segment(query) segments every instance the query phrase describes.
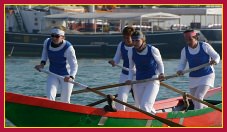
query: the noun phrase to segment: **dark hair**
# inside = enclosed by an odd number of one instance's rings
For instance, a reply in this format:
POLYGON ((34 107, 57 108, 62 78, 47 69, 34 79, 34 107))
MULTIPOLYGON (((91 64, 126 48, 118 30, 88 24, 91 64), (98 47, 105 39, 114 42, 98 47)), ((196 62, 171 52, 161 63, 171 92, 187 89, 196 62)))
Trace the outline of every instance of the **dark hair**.
POLYGON ((196 32, 194 30, 190 29, 186 30, 182 33, 194 32, 196 32))
POLYGON ((135 30, 133 27, 129 26, 128 26, 124 28, 122 34, 125 35, 132 35, 132 34, 135 30))
POLYGON ((136 30, 137 31, 133 32, 132 37, 135 36, 142 36, 142 39, 145 43, 146 39, 146 38, 144 34, 140 31, 136 30))

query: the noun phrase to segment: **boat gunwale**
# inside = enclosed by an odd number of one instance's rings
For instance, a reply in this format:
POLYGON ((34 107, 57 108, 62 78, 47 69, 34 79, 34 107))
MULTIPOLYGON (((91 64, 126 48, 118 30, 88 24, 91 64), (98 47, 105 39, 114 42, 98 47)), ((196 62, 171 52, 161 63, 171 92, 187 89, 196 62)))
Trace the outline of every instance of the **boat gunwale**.
MULTIPOLYGON (((16 103, 21 104, 34 106, 48 108, 53 109, 66 111, 71 112, 75 112, 83 114, 87 114, 94 115, 110 117, 123 118, 129 118, 144 119, 148 119, 150 120, 155 119, 151 117, 142 113, 133 111, 125 111, 109 112, 105 112, 103 108, 97 108, 86 106, 79 105, 75 104, 71 104, 55 101, 48 100, 47 98, 43 98, 39 97, 29 96, 18 94, 7 92, 6 93, 6 102, 16 103)), ((157 101, 156 102, 154 107, 156 108, 154 109, 160 109, 164 106, 167 107, 171 107, 175 106, 182 101, 182 97, 176 97, 174 98, 157 101)), ((221 91, 223 89, 220 87, 218 88, 211 89, 208 96, 212 96, 213 94, 221 91)), ((163 113, 157 113, 156 115, 166 119, 169 112, 161 112, 163 113)))

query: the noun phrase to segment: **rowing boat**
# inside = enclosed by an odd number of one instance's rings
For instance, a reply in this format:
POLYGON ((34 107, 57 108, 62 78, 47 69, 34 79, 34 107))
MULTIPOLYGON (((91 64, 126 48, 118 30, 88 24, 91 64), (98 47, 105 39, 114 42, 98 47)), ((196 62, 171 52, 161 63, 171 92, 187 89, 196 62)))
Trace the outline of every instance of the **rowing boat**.
MULTIPOLYGON (((110 112, 106 111, 102 108, 97 108, 88 106, 84 106, 75 104, 69 104, 61 102, 48 100, 49 99, 38 97, 28 96, 9 92, 5 92, 5 117, 10 121, 17 127, 169 127, 160 121, 142 113, 134 111, 129 108, 125 111, 110 112)), ((177 97, 173 98, 163 100, 156 101, 154 106, 157 112, 156 115, 157 116, 182 125, 188 127, 222 127, 222 112, 216 110, 209 107, 197 110, 193 110, 193 105, 190 99, 189 101, 190 103, 188 110, 185 112, 184 106, 184 102, 182 97, 177 97)), ((214 88, 209 90, 206 96, 206 101, 218 107, 218 108, 222 108, 222 87, 214 88)))

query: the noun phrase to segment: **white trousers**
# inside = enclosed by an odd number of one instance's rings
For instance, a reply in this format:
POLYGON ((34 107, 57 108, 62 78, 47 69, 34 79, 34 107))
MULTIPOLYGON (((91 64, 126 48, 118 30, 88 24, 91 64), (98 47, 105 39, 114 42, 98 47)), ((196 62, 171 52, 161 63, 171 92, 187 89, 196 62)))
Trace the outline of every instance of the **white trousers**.
MULTIPOLYGON (((190 88, 190 94, 199 99, 202 100, 204 99, 204 97, 209 89, 211 87, 207 85, 201 85, 199 86, 194 88, 190 88)), ((207 107, 205 105, 194 100, 192 100, 194 105, 194 109, 202 109, 203 107, 207 107)))
POLYGON ((48 75, 47 83, 46 87, 46 91, 47 97, 48 99, 56 101, 55 100, 58 88, 59 89, 61 89, 61 95, 60 100, 61 102, 70 103, 70 99, 73 87, 73 84, 72 83, 64 82, 64 80, 63 79, 59 79, 56 77, 52 75, 48 75))
MULTIPOLYGON (((131 86, 127 85, 126 86, 122 86, 118 88, 118 93, 117 91, 118 96, 117 99, 127 103, 128 97, 128 95, 131 89, 131 86)), ((127 79, 128 81, 128 75, 123 74, 121 73, 119 81, 119 83, 124 83, 127 79)), ((126 106, 119 103, 115 102, 116 103, 115 105, 117 110, 120 110, 125 111, 126 106)))
POLYGON ((189 88, 194 88, 202 85, 206 85, 212 87, 214 87, 215 75, 215 73, 212 73, 205 76, 199 77, 189 77, 189 88))
POLYGON ((150 112, 154 114, 156 113, 156 112, 153 106, 159 90, 160 85, 159 81, 155 80, 157 81, 149 81, 149 82, 134 84, 137 86, 133 87, 133 88, 135 100, 136 104, 138 104, 138 108, 139 108, 145 111, 150 112))

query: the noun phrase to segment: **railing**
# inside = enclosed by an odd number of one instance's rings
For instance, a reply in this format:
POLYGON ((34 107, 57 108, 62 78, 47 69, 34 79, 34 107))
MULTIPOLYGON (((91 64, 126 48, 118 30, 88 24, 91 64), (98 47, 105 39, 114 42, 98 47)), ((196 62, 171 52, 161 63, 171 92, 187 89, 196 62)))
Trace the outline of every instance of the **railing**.
POLYGON ((27 32, 26 28, 25 27, 23 19, 21 15, 20 10, 16 5, 14 10, 15 12, 15 16, 18 26, 19 30, 23 32, 27 32))

